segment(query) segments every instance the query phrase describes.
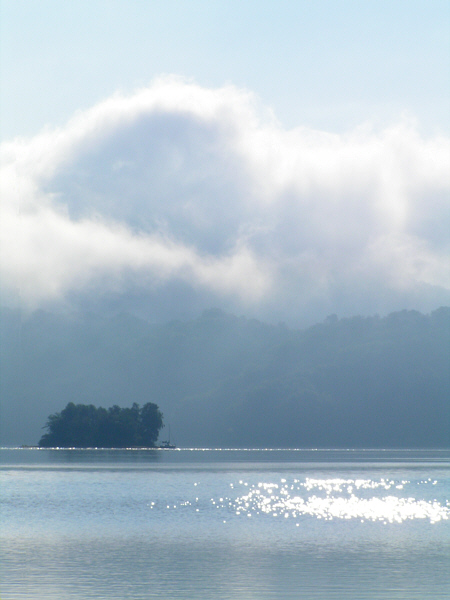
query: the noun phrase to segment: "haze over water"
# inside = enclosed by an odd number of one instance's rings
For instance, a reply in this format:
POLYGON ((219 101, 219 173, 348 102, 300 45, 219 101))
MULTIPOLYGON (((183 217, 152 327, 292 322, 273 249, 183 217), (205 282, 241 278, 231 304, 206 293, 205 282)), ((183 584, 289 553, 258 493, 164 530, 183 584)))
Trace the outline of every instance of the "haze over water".
POLYGON ((450 451, 181 450, 177 451, 138 450, 1 450, 2 535, 2 600, 93 598, 142 600, 147 598, 194 599, 356 599, 447 599, 450 588, 447 570, 450 547, 450 451))
MULTIPOLYGON (((450 164, 450 5, 447 0, 307 1, 166 0, 162 2, 88 0, 0 0, 0 281, 0 446, 37 444, 48 415, 59 413, 69 401, 110 405, 158 403, 178 445, 449 448, 450 164)), ((65 451, 0 449, 1 600, 279 600, 448 600, 450 451, 65 451)))

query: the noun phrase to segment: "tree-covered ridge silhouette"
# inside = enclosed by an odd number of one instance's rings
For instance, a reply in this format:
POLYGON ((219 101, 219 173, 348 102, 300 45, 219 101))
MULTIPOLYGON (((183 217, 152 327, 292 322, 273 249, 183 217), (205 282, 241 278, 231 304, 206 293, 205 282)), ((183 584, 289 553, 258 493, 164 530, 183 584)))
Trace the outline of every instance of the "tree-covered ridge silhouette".
POLYGON ((135 402, 131 408, 121 408, 115 405, 107 409, 93 405, 75 404, 70 401, 61 412, 52 414, 48 418, 45 427, 48 431, 40 438, 39 447, 90 447, 113 448, 144 447, 154 447, 158 438, 159 432, 163 426, 163 415, 155 403, 146 403, 142 408, 135 402))
MULTIPOLYGON (((0 428, 2 445, 34 443, 42 433, 38 430, 49 414, 61 410, 61 401, 88 404, 93 397, 100 406, 126 406, 124 398, 139 403, 154 402, 170 417, 171 429, 179 445, 186 447, 357 447, 450 448, 450 307, 442 307, 427 314, 405 310, 381 316, 339 318, 332 314, 323 322, 304 329, 293 329, 283 324, 269 324, 211 309, 195 319, 156 325, 129 314, 111 316, 87 314, 58 315, 41 311, 24 318, 19 312, 5 311, 0 321, 1 401, 0 428)), ((106 440, 100 444, 110 446, 113 442, 106 440)))

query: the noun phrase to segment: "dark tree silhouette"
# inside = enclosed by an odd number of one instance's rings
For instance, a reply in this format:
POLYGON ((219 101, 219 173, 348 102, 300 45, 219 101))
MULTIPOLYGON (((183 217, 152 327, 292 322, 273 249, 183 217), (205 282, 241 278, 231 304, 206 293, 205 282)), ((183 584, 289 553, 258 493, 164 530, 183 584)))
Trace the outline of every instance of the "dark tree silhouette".
POLYGON ((136 402, 129 408, 121 408, 115 405, 107 409, 91 405, 75 404, 71 401, 61 412, 50 415, 45 426, 47 432, 40 438, 39 447, 154 447, 163 424, 163 416, 156 404, 147 402, 141 409, 136 402))

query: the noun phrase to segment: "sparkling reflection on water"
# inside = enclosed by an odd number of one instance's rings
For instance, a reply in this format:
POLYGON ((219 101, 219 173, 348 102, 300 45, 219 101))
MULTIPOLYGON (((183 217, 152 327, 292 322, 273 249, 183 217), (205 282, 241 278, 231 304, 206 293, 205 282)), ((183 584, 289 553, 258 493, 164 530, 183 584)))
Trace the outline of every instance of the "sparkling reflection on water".
POLYGON ((147 599, 312 599, 441 599, 449 597, 448 561, 450 554, 450 452, 443 452, 181 451, 75 451, 1 450, 2 548, 1 599, 147 599))

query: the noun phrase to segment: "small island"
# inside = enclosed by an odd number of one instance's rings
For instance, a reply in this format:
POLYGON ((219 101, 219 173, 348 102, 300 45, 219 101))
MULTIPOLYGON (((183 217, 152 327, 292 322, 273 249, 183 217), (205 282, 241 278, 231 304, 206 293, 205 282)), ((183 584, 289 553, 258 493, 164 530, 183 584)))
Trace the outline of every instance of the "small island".
POLYGON ((58 447, 69 448, 135 448, 139 447, 152 448, 156 447, 159 431, 164 427, 163 420, 163 415, 155 403, 147 403, 141 407, 135 402, 130 408, 122 408, 116 405, 107 409, 93 405, 75 404, 71 402, 59 413, 50 414, 44 427, 48 431, 40 438, 39 447, 44 448, 58 447))

